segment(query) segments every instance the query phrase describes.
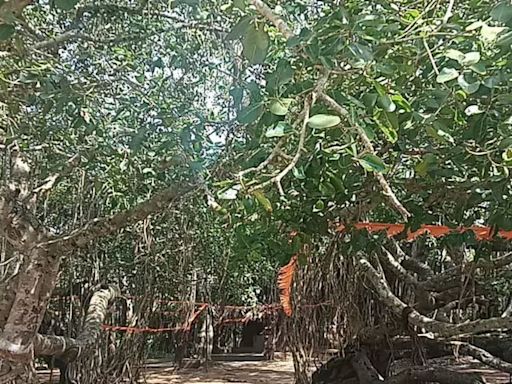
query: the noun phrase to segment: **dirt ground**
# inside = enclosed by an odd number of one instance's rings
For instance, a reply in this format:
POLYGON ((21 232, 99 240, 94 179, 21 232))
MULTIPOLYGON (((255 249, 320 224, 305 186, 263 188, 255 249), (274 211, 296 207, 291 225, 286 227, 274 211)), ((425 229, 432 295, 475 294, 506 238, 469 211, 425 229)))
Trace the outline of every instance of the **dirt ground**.
MULTIPOLYGON (((203 368, 197 369, 184 369, 177 372, 171 363, 164 363, 152 364, 147 367, 145 380, 140 383, 153 384, 293 384, 293 364, 290 360, 280 361, 230 362, 215 362, 210 365, 207 371, 203 368)), ((489 368, 470 358, 459 358, 456 365, 458 371, 468 373, 477 373, 483 376, 487 384, 505 384, 512 383, 510 376, 489 368)), ((436 365, 454 368, 453 363, 455 362, 453 358, 444 358, 443 361, 436 361, 436 365)), ((43 383, 48 383, 48 371, 40 372, 43 383)), ((54 371, 53 384, 58 383, 58 371, 54 371)))
POLYGON ((293 364, 289 361, 259 361, 257 362, 214 362, 206 372, 203 368, 199 369, 188 369, 177 372, 171 367, 166 368, 162 367, 148 369, 145 383, 152 384, 236 384, 293 384, 293 364))

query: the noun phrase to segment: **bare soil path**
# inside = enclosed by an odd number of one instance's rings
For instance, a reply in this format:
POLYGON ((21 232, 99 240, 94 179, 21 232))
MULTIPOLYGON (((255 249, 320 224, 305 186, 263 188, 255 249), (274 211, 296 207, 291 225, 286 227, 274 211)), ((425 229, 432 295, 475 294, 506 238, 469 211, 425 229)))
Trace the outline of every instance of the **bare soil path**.
POLYGON ((293 384, 293 364, 289 361, 259 361, 257 362, 214 362, 206 372, 204 368, 196 369, 187 369, 176 371, 172 366, 155 368, 149 367, 147 371, 146 382, 149 384, 259 384, 293 384))
MULTIPOLYGON (((293 384, 293 362, 289 359, 276 361, 212 362, 207 371, 203 368, 195 369, 184 369, 177 371, 171 362, 165 362, 148 365, 146 369, 146 378, 140 383, 153 384, 293 384)), ((436 359, 435 365, 442 366, 468 373, 472 372, 482 375, 488 384, 505 384, 512 383, 509 375, 489 368, 470 358, 461 358, 456 360, 451 358, 436 359)), ((41 371, 40 375, 43 383, 49 383, 49 371, 41 371)), ((58 371, 54 371, 53 384, 58 383, 58 371)))

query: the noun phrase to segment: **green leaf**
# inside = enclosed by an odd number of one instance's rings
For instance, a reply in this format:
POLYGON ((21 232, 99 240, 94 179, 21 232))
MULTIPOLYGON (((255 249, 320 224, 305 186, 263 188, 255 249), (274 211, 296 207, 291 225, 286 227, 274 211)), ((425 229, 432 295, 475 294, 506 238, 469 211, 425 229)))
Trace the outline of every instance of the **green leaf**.
POLYGON ((457 50, 453 49, 449 49, 445 51, 445 56, 460 63, 464 60, 465 54, 457 50))
POLYGON ((254 17, 250 16, 246 16, 241 19, 231 30, 226 36, 226 40, 235 40, 245 35, 254 17))
POLYGON ((325 206, 324 202, 322 200, 318 200, 314 205, 313 208, 313 212, 319 212, 323 211, 323 210, 325 206))
POLYGON ((242 41, 243 49, 243 54, 248 60, 250 64, 262 64, 266 58, 269 46, 269 38, 268 34, 264 31, 260 29, 257 29, 252 25, 248 27, 248 28, 242 41))
POLYGON ((293 79, 294 71, 290 64, 287 60, 281 59, 278 63, 275 71, 267 76, 267 89, 274 90, 287 83, 293 79))
POLYGON ((492 27, 485 24, 484 24, 481 29, 481 37, 484 42, 486 42, 490 43, 495 42, 498 36, 508 28, 504 27, 492 27))
POLYGON ((283 136, 290 131, 291 131, 291 128, 288 123, 284 122, 280 121, 282 122, 278 122, 276 126, 272 128, 269 128, 265 133, 266 138, 281 137, 283 136))
POLYGON ((437 83, 445 83, 454 79, 458 78, 459 74, 459 73, 455 68, 444 67, 437 76, 436 79, 437 83))
POLYGON ((500 84, 501 80, 500 76, 492 76, 485 79, 484 79, 483 83, 487 88, 491 88, 491 89, 496 87, 500 84))
POLYGON ((380 106, 386 111, 389 112, 393 112, 396 110, 396 106, 395 104, 389 96, 388 94, 379 96, 377 101, 380 106))
POLYGON ((235 88, 230 89, 229 93, 233 99, 234 105, 236 109, 238 109, 242 102, 244 92, 243 88, 239 87, 235 87, 235 88))
POLYGON ((482 27, 485 23, 483 21, 479 20, 472 23, 465 28, 466 31, 472 31, 482 27))
POLYGON ((484 111, 483 109, 482 111, 478 105, 470 105, 464 111, 467 116, 470 116, 483 113, 484 111))
POLYGON ((241 189, 241 185, 235 185, 223 191, 220 191, 217 195, 219 199, 226 200, 234 200, 237 198, 238 194, 241 189))
POLYGON ((293 172, 294 177, 301 180, 306 179, 306 176, 303 168, 302 166, 298 168, 296 167, 295 166, 292 170, 292 174, 293 172))
POLYGON ((486 65, 480 62, 476 64, 470 66, 470 69, 476 73, 480 74, 481 75, 485 75, 487 72, 486 65))
POLYGON ((288 98, 284 98, 282 99, 278 99, 274 100, 270 106, 270 110, 274 115, 283 116, 287 114, 290 106, 293 100, 294 99, 288 98))
POLYGON ((464 57, 461 62, 462 65, 469 66, 473 65, 479 62, 481 57, 479 52, 475 52, 470 52, 464 55, 464 57))
POLYGON ((498 4, 491 10, 490 14, 492 19, 502 23, 507 24, 511 19, 512 21, 512 5, 509 0, 505 2, 502 2, 498 4))
POLYGON ((363 104, 371 111, 375 105, 379 96, 377 93, 367 93, 363 95, 362 100, 363 104))
POLYGON ((386 171, 386 166, 382 159, 381 159, 377 156, 373 154, 366 154, 356 160, 363 166, 363 168, 369 171, 373 171, 375 172, 382 173, 386 171))
POLYGON ((324 196, 328 196, 332 197, 335 196, 336 192, 336 190, 334 186, 329 182, 325 181, 322 181, 319 186, 319 190, 324 196))
POLYGON ((318 114, 309 118, 308 123, 309 126, 314 129, 321 129, 333 127, 339 124, 340 124, 341 120, 338 116, 332 115, 322 114, 318 114))
POLYGON ((474 83, 469 83, 464 79, 464 75, 461 74, 458 78, 458 83, 459 85, 463 90, 465 92, 468 94, 472 94, 478 91, 478 90, 480 86, 480 82, 478 81, 474 83))
POLYGON ((5 24, 0 24, 0 41, 4 41, 7 40, 11 37, 12 37, 15 32, 15 28, 13 25, 5 24))
POLYGON ((238 122, 242 124, 251 124, 258 120, 259 118, 262 114, 264 110, 264 105, 260 103, 255 103, 257 104, 252 104, 245 108, 240 111, 237 117, 238 122))
POLYGON ((268 213, 272 213, 273 210, 272 205, 270 201, 265 195, 262 191, 258 190, 256 191, 254 191, 253 194, 259 203, 268 213))
POLYGON ((504 161, 508 162, 512 161, 512 147, 507 149, 502 153, 502 157, 504 161))
POLYGON ((408 101, 401 95, 399 94, 395 94, 391 96, 391 98, 395 104, 400 105, 398 106, 402 107, 405 112, 411 112, 412 110, 412 108, 408 101))
POLYGON ((512 44, 512 31, 509 31, 509 32, 502 34, 501 34, 496 42, 497 45, 501 47, 510 47, 512 44))
POLYGON ((54 3, 54 6, 60 9, 67 11, 71 10, 78 4, 79 0, 54 0, 53 5, 54 3))
POLYGON ((233 0, 233 7, 239 9, 243 11, 245 10, 246 6, 245 0, 233 0))

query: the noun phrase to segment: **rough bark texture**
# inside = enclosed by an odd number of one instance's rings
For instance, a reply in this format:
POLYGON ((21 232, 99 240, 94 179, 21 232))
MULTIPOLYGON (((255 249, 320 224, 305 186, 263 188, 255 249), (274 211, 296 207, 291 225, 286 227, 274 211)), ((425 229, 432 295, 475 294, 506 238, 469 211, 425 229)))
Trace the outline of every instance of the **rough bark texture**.
MULTIPOLYGON (((69 360, 73 359, 73 350, 80 350, 82 354, 84 346, 88 346, 96 337, 102 317, 100 314, 113 293, 107 290, 98 293, 91 305, 85 328, 80 337, 75 340, 37 335, 49 300, 57 282, 61 260, 79 248, 87 245, 96 238, 109 235, 150 215, 164 210, 167 206, 193 189, 189 184, 174 185, 156 194, 151 198, 133 208, 105 218, 96 219, 80 229, 63 236, 56 236, 43 226, 34 214, 37 195, 42 191, 41 187, 31 188, 30 168, 26 159, 17 149, 12 149, 11 154, 13 182, 0 191, 0 233, 16 255, 19 255, 19 269, 13 271, 12 276, 2 284, 0 298, 0 360, 4 360, 0 372, 0 383, 6 377, 17 376, 16 381, 27 383, 26 373, 31 369, 25 369, 33 360, 35 354, 64 356, 69 360)), ((9 6, 21 5, 26 2, 15 1, 6 3, 9 6)), ((0 6, 0 10, 4 9, 5 5, 0 6)))

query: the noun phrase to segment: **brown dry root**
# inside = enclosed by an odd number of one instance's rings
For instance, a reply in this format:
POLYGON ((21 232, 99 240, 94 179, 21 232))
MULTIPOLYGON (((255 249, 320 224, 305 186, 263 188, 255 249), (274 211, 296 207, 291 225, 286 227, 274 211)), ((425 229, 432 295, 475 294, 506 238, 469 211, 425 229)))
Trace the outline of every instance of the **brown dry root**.
POLYGON ((346 357, 334 357, 315 371, 312 376, 312 384, 408 384, 429 382, 443 384, 474 384, 485 383, 482 377, 476 374, 460 373, 446 368, 422 366, 412 366, 405 369, 396 374, 385 379, 381 376, 370 360, 365 352, 360 351, 356 353, 352 353, 346 357))

